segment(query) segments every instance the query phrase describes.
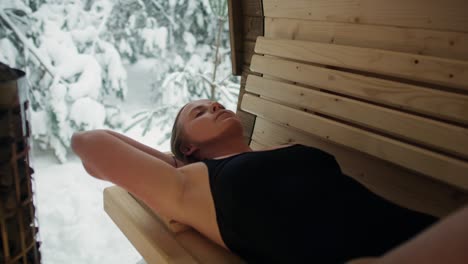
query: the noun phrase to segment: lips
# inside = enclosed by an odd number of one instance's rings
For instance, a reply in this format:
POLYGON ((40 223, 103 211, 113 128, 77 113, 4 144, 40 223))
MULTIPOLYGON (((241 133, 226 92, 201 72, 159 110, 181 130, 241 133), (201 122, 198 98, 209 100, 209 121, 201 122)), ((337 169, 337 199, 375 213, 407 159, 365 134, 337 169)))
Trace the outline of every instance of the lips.
POLYGON ((228 114, 230 112, 226 110, 223 110, 219 112, 216 116, 215 120, 217 120, 220 116, 224 114, 228 114))

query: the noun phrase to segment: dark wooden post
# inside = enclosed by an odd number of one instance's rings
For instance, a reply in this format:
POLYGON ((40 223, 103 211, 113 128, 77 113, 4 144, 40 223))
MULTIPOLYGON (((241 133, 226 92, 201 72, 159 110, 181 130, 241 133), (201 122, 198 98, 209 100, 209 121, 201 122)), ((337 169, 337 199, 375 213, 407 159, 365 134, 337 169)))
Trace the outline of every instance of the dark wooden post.
POLYGON ((9 67, 0 63, 0 235, 0 263, 10 264, 17 263, 40 263, 39 242, 35 241, 38 228, 35 224, 35 212, 31 182, 32 169, 29 165, 29 138, 30 134, 29 117, 27 113, 29 103, 27 94, 28 92, 24 72, 9 67))
POLYGON ((250 71, 250 62, 254 52, 255 43, 258 36, 264 36, 264 21, 262 0, 228 0, 229 25, 230 31, 232 70, 233 74, 237 76, 241 76, 241 84, 239 92, 238 103, 236 114, 240 117, 244 128, 244 136, 246 143, 250 144, 253 128, 256 116, 244 111, 240 108, 243 96, 246 93, 245 86, 248 74, 260 75, 250 71))

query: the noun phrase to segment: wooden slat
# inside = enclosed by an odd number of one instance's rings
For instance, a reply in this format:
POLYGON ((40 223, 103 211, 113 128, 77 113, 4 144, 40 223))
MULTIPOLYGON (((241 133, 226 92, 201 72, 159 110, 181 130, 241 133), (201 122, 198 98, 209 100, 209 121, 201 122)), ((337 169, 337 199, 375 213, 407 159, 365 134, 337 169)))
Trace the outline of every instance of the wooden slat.
POLYGON ((395 0, 391 1, 381 0, 357 0, 353 1, 345 0, 321 0, 317 1, 301 0, 263 0, 264 14, 267 17, 277 17, 303 19, 322 21, 344 22, 348 23, 384 25, 441 30, 468 32, 468 18, 467 14, 468 6, 468 2, 464 0, 447 0, 443 1, 435 0, 395 0))
POLYGON ((388 105, 401 109, 413 111, 447 120, 468 124, 468 96, 455 93, 440 91, 417 86, 344 72, 320 67, 263 56, 254 55, 251 67, 252 71, 273 76, 287 80, 296 82, 367 100, 388 105))
POLYGON ((236 113, 239 118, 240 118, 243 128, 244 139, 247 144, 249 144, 251 139, 251 135, 253 130, 253 127, 255 122, 255 118, 256 116, 244 111, 240 108, 242 101, 242 97, 245 92, 245 86, 247 78, 248 75, 253 74, 251 75, 255 75, 258 73, 252 73, 249 68, 248 66, 244 66, 242 75, 241 80, 241 85, 239 93, 237 109, 236 108, 236 113))
POLYGON ((143 257, 148 264, 157 263, 209 263, 240 264, 245 262, 239 258, 213 242, 192 228, 181 231, 175 234, 171 233, 161 221, 152 211, 148 211, 148 207, 142 205, 123 189, 117 186, 113 186, 104 189, 104 208, 106 212, 123 232, 143 257))
POLYGON ((265 17, 265 37, 275 39, 290 39, 328 43, 366 48, 380 49, 453 59, 462 60, 468 60, 468 33, 463 33, 447 31, 439 31, 398 27, 341 23, 319 21, 276 18, 265 17))
POLYGON ((268 39, 260 36, 255 47, 255 53, 272 55, 286 58, 345 68, 370 72, 425 82, 438 84, 468 90, 468 61, 455 60, 411 54, 382 50, 355 47, 306 41, 268 39))
POLYGON ((368 154, 396 164, 422 174, 427 175, 444 182, 468 190, 468 163, 433 152, 408 144, 372 133, 322 117, 265 100, 255 96, 246 93, 244 94, 241 108, 258 116, 266 118, 316 135, 355 149, 368 154))
POLYGON ((375 193, 399 205, 436 216, 443 217, 454 211, 468 202, 468 193, 453 187, 424 176, 417 174, 406 169, 373 157, 358 151, 334 143, 328 140, 324 140, 309 133, 305 133, 294 128, 274 123, 259 117, 257 117, 251 145, 259 149, 271 146, 294 143, 300 143, 318 148, 334 155, 344 174, 349 176, 360 182, 375 193))
POLYGON ((429 119, 378 106, 339 96, 321 92, 315 90, 250 75, 247 80, 246 91, 258 94, 266 98, 270 98, 288 104, 316 112, 332 116, 351 122, 368 127, 422 144, 466 158, 468 158, 468 129, 429 119))

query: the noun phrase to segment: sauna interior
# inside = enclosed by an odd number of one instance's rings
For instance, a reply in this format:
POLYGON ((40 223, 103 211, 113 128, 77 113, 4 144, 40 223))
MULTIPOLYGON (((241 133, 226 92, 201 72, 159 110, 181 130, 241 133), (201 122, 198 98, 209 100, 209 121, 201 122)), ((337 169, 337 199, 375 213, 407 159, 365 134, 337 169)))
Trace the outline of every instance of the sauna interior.
MULTIPOLYGON (((468 2, 457 0, 396 0, 392 1, 374 0, 347 1, 343 0, 229 0, 229 18, 232 58, 232 73, 242 77, 237 112, 243 122, 245 139, 253 149, 288 143, 300 143, 322 149, 334 155, 344 174, 355 179, 377 194, 402 206, 439 217, 444 217, 468 202, 468 2)), ((217 246, 191 228, 152 213, 145 205, 117 186, 104 190, 105 210, 141 254, 147 263, 245 263, 242 259, 217 246)))

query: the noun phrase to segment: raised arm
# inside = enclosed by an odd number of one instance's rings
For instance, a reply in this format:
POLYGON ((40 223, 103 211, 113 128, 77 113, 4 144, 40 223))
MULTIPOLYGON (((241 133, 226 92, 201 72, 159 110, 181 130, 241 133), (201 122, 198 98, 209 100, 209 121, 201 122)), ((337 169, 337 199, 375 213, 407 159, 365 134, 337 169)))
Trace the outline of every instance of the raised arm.
POLYGON ((185 176, 181 171, 162 160, 150 154, 132 146, 103 130, 94 130, 74 134, 72 138, 72 149, 81 159, 88 172, 94 177, 111 182, 125 189, 143 201, 156 212, 169 218, 179 220, 184 219, 181 208, 184 189, 185 176))
POLYGON ((110 130, 101 130, 112 135, 144 152, 159 159, 164 161, 169 164, 177 168, 186 165, 183 161, 176 159, 174 156, 167 153, 164 153, 148 146, 141 143, 135 140, 117 132, 110 130))

